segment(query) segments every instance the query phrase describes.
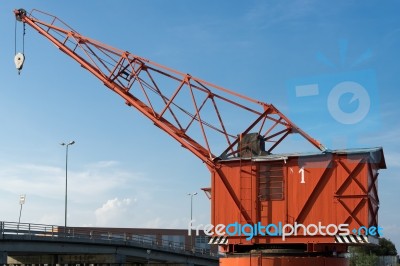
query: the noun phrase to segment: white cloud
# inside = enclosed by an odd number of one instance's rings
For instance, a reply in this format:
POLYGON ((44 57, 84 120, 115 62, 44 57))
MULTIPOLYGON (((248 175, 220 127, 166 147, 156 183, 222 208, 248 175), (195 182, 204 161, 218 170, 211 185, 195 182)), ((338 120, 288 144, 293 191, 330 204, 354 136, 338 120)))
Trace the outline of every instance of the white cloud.
MULTIPOLYGON (((95 219, 104 224, 112 221, 99 218, 103 212, 112 213, 112 208, 117 208, 122 216, 127 207, 131 207, 135 201, 130 195, 141 198, 146 198, 147 193, 144 188, 148 185, 142 174, 123 169, 117 161, 101 161, 85 166, 83 170, 68 171, 68 224, 76 226, 95 223, 95 219), (117 194, 124 199, 117 201, 111 201, 106 203, 98 212, 99 217, 95 216, 93 210, 103 202, 113 197, 117 194)), ((64 222, 65 168, 36 164, 26 164, 22 163, 8 164, 0 162, 0 193, 4 196, 0 197, 0 206, 2 206, 3 220, 15 221, 16 217, 15 212, 18 208, 19 194, 26 194, 27 200, 24 206, 23 220, 37 223, 60 224, 64 222), (15 205, 9 203, 14 201, 15 205)), ((112 226, 118 226, 124 223, 117 222, 112 226)))
POLYGON ((0 189, 7 192, 35 195, 40 196, 44 194, 48 197, 53 198, 57 197, 63 190, 62 184, 65 177, 65 172, 60 168, 50 166, 29 164, 17 164, 11 165, 0 165, 0 181, 2 185, 0 189))
POLYGON ((156 217, 143 223, 143 226, 140 227, 149 228, 187 228, 188 224, 188 219, 184 218, 166 219, 164 219, 160 217, 156 217))
POLYGON ((146 222, 144 226, 146 228, 161 228, 162 226, 162 219, 159 217, 157 217, 153 219, 146 222))
POLYGON ((133 200, 129 198, 125 198, 121 200, 117 198, 108 200, 99 208, 95 210, 96 222, 96 226, 105 227, 110 226, 114 226, 118 224, 120 226, 128 225, 129 221, 132 217, 133 210, 132 206, 136 199, 133 200))
MULTIPOLYGON (((65 186, 65 169, 63 168, 44 165, 30 164, 0 165, 0 181, 2 185, 0 190, 15 193, 23 193, 38 196, 45 196, 53 199, 57 199, 64 194, 65 186)), ((118 163, 114 161, 102 162, 90 164, 80 171, 68 170, 68 189, 71 199, 75 199, 78 201, 85 199, 86 200, 93 196, 105 193, 113 189, 120 187, 126 188, 128 183, 139 181, 141 174, 129 172, 115 167, 118 163)))
POLYGON ((35 223, 44 224, 59 224, 54 222, 55 221, 59 221, 63 219, 63 218, 56 214, 45 214, 40 217, 39 218, 35 223))

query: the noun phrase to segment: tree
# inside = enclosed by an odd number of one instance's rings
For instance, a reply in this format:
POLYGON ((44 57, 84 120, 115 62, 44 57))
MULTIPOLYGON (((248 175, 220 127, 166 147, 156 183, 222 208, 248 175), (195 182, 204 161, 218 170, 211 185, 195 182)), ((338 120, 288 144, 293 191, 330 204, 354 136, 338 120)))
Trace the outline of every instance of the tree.
POLYGON ((364 245, 366 246, 349 247, 350 257, 350 266, 375 266, 378 261, 378 256, 397 256, 397 251, 395 245, 391 241, 387 239, 382 237, 383 238, 379 238, 379 246, 364 245))
POLYGON ((372 251, 372 252, 378 256, 395 256, 397 255, 397 251, 395 245, 388 239, 381 237, 383 238, 379 238, 379 246, 374 248, 372 251))

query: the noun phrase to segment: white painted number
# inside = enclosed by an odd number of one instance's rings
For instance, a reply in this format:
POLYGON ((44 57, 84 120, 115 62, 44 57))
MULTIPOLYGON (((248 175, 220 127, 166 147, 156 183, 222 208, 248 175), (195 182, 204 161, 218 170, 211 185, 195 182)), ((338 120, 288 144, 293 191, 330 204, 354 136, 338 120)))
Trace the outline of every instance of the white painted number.
POLYGON ((304 167, 302 167, 299 171, 299 172, 301 175, 301 182, 299 183, 305 183, 304 177, 305 177, 304 171, 304 167))

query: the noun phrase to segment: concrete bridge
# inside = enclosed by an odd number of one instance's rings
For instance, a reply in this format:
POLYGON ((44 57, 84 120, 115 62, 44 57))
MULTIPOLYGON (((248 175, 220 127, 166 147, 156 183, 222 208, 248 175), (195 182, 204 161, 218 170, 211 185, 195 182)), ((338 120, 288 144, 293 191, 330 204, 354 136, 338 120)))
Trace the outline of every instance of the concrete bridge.
POLYGON ((78 232, 56 226, 35 224, 21 224, 9 222, 0 222, 0 264, 33 264, 37 265, 52 264, 91 264, 95 265, 102 264, 157 265, 199 265, 210 266, 219 264, 218 254, 206 253, 202 250, 200 250, 177 243, 168 242, 168 244, 150 239, 144 236, 130 235, 123 233, 93 232, 78 232))

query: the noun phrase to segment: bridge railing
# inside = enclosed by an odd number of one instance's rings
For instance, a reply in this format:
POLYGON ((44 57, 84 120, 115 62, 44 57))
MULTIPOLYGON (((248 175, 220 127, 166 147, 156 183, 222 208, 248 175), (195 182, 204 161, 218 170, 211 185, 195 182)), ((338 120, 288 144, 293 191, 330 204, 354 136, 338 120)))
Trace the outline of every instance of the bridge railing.
POLYGON ((0 227, 1 235, 7 234, 10 235, 25 235, 46 236, 50 236, 54 237, 58 236, 58 226, 53 225, 37 224, 26 223, 4 222, 0 222, 0 227))
POLYGON ((5 235, 13 235, 28 238, 33 236, 37 237, 56 238, 67 238, 71 240, 82 240, 95 242, 98 241, 108 241, 114 243, 122 242, 126 245, 141 245, 148 248, 159 248, 172 250, 175 252, 187 252, 215 256, 219 256, 210 249, 207 249, 189 245, 183 242, 169 241, 153 235, 142 235, 129 232, 118 231, 114 230, 110 231, 102 229, 98 229, 94 230, 85 228, 79 228, 73 227, 69 228, 53 225, 9 222, 0 222, 0 233, 3 239, 5 235))

